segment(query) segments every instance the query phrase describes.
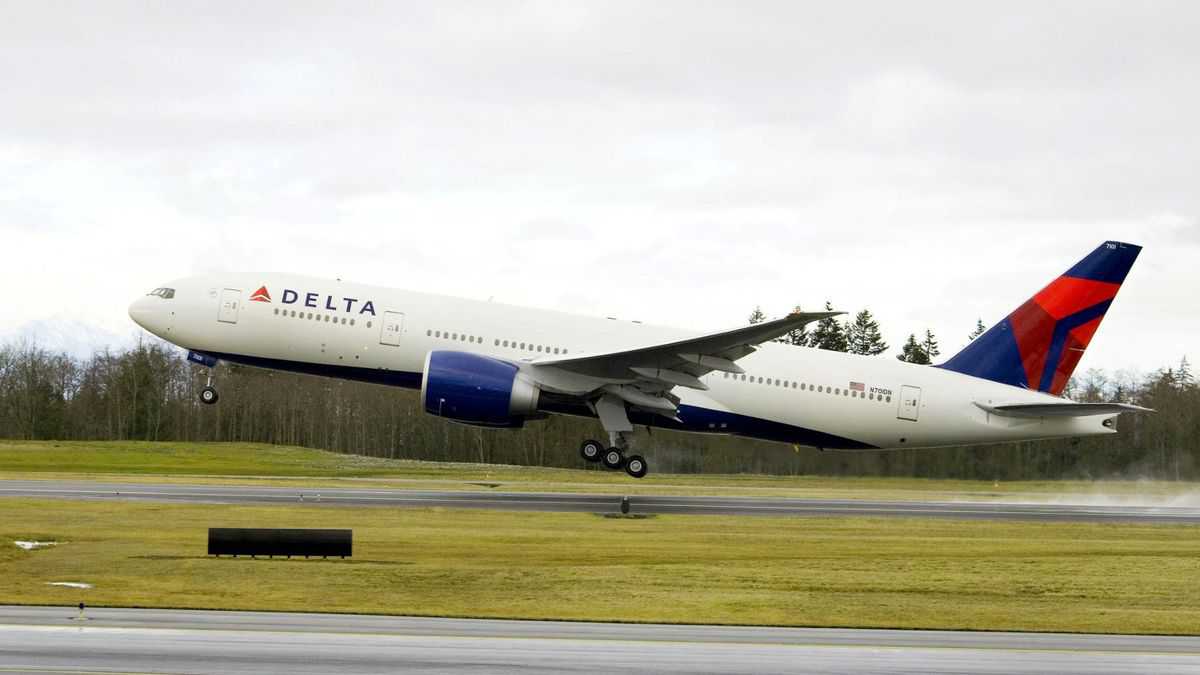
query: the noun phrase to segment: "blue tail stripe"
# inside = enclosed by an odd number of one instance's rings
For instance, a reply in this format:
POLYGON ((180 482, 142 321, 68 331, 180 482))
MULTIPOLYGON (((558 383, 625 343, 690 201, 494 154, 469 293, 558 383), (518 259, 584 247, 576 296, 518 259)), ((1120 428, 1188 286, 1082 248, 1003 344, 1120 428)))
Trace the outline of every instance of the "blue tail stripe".
POLYGON ((971 343, 966 348, 938 367, 1007 384, 1028 388, 1027 378, 1018 347, 1009 319, 1005 318, 971 343))
POLYGON ((1068 333, 1075 328, 1091 320, 1104 315, 1110 307, 1112 300, 1103 302, 1064 318, 1057 323, 1052 339, 1039 384, 1039 391, 1050 391, 1054 375, 1064 349, 1068 333))
POLYGON ((1064 276, 1120 284, 1124 281, 1142 247, 1121 242, 1107 241, 1067 271, 1064 276))

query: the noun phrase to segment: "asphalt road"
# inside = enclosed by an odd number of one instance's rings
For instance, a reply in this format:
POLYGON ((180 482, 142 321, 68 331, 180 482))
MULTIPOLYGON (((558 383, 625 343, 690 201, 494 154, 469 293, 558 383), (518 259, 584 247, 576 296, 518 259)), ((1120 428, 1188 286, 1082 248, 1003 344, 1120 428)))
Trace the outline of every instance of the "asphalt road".
MULTIPOLYGON (((26 480, 0 480, 0 496, 233 504, 297 504, 319 506, 444 507, 530 511, 583 512, 618 512, 621 500, 620 496, 591 494, 399 490, 395 489, 319 488, 119 483, 80 481, 26 480)), ((668 496, 634 496, 629 499, 632 514, 772 515, 777 516, 874 516, 1003 520, 1171 523, 1200 524, 1200 509, 1175 507, 1055 505, 1021 503, 894 501, 668 496)))
POLYGON ((958 673, 970 674, 1035 673, 1070 675, 1084 673, 1155 673, 1165 675, 1200 672, 1200 638, 1178 637, 693 626, 475 620, 350 615, 122 609, 88 609, 82 621, 73 607, 0 607, 0 672, 311 673, 506 673, 529 672, 580 673, 958 673))

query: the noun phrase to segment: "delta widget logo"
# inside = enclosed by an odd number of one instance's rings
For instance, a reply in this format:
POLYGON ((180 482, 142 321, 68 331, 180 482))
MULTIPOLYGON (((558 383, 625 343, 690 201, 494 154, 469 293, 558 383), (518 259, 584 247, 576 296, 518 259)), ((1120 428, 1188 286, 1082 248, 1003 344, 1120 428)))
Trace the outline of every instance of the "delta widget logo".
MULTIPOLYGON (((339 296, 314 292, 301 292, 286 288, 282 291, 281 304, 286 305, 298 304, 308 308, 350 313, 376 315, 374 304, 372 300, 362 300, 358 298, 339 296)), ((266 286, 262 286, 249 296, 249 300, 256 302, 273 303, 272 298, 266 286)))

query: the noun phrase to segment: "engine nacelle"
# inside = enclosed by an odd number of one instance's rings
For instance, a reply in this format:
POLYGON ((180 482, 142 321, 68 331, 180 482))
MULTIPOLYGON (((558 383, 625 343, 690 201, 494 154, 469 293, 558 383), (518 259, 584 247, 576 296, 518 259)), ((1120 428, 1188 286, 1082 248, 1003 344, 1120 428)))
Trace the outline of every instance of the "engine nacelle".
POLYGON ((536 414, 540 391, 538 387, 521 374, 517 366, 509 362, 477 354, 453 351, 430 351, 425 360, 421 392, 422 405, 427 413, 472 425, 515 428, 523 426, 525 419, 536 414))

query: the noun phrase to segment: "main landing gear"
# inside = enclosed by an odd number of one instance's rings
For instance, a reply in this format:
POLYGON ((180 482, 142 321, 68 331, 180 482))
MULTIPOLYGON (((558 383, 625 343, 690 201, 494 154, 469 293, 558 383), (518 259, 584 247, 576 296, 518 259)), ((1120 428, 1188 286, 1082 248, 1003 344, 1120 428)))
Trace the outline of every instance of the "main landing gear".
POLYGON ((580 451, 582 458, 589 462, 596 463, 602 463, 604 467, 610 470, 617 470, 624 469, 632 478, 643 478, 648 472, 648 466, 646 460, 641 455, 635 454, 626 456, 621 448, 615 446, 605 449, 601 441, 587 440, 581 444, 580 451))
POLYGON ((648 466, 644 457, 636 454, 626 455, 630 445, 633 428, 628 418, 624 401, 607 394, 593 404, 594 409, 610 439, 609 447, 605 447, 600 441, 586 440, 581 444, 580 455, 588 462, 601 462, 608 470, 617 470, 624 469, 629 476, 642 479, 648 472, 648 466))

